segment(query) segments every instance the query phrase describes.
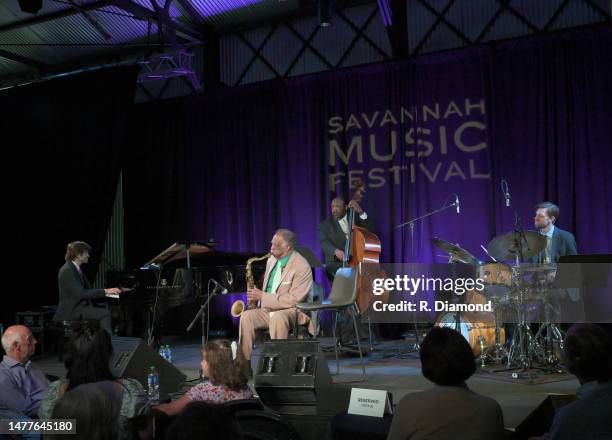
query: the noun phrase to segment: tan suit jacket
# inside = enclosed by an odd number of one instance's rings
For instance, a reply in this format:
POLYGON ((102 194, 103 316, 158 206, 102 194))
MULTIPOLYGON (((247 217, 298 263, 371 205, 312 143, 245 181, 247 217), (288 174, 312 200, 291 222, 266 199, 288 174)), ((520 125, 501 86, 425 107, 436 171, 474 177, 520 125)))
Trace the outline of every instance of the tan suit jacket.
MULTIPOLYGON (((264 292, 261 302, 261 307, 270 311, 293 308, 299 303, 303 302, 312 288, 313 284, 312 272, 307 260, 294 250, 291 255, 282 273, 280 283, 275 294, 269 294, 264 292)), ((271 256, 267 261, 262 290, 265 290, 272 270, 277 262, 276 258, 271 256)), ((307 322, 309 318, 302 311, 297 311, 298 315, 298 323, 303 324, 307 322)))

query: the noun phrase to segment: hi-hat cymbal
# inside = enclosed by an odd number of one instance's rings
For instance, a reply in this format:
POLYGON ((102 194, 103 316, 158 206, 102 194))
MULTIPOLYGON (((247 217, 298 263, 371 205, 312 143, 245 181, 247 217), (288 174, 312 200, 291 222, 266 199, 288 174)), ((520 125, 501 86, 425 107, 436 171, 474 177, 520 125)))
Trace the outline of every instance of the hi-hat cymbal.
POLYGON ((436 237, 432 237, 431 242, 436 246, 451 255, 454 260, 460 261, 467 264, 471 264, 478 265, 480 262, 470 253, 459 246, 445 240, 440 239, 436 237))
POLYGON ((535 231, 524 231, 524 235, 525 239, 522 239, 520 234, 511 231, 496 237, 490 241, 487 247, 488 254, 499 261, 511 260, 515 259, 519 251, 520 244, 522 247, 522 258, 526 259, 536 255, 540 252, 545 249, 547 241, 545 236, 535 231))

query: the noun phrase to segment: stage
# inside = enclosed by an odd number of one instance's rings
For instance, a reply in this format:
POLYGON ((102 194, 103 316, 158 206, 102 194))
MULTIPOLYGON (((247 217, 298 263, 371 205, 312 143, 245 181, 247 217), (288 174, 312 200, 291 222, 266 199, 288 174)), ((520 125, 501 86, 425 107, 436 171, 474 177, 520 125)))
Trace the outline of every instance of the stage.
MULTIPOLYGON (((393 394, 393 402, 397 404, 405 394, 429 388, 432 384, 421 375, 418 353, 409 353, 413 341, 405 340, 382 340, 374 344, 374 351, 367 356, 366 363, 367 380, 361 382, 361 370, 359 358, 352 353, 343 354, 340 359, 340 375, 335 375, 336 368, 331 338, 320 338, 334 384, 344 384, 349 387, 365 388, 387 390, 393 394)), ((498 401, 503 411, 505 426, 508 430, 513 430, 550 395, 574 394, 579 384, 575 377, 565 373, 531 370, 531 377, 512 378, 512 371, 494 373, 492 370, 503 369, 503 365, 492 365, 478 371, 468 381, 468 386, 476 392, 493 398, 498 401)), ((196 384, 199 379, 200 349, 200 339, 182 337, 165 337, 161 343, 171 345, 173 364, 188 377, 183 389, 185 390, 196 384)), ((46 374, 61 377, 65 377, 65 368, 56 355, 50 355, 33 360, 46 374)), ((260 347, 256 347, 252 360, 254 368, 259 357, 260 347)), ((369 349, 369 345, 365 342, 365 349, 369 349)))

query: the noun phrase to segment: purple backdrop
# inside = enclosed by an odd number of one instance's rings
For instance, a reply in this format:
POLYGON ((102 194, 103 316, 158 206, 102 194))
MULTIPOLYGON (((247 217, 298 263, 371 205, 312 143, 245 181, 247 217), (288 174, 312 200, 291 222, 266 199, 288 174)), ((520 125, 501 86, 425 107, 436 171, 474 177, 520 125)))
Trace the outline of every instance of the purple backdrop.
MULTIPOLYGON (((459 216, 453 208, 419 223, 415 229, 415 259, 424 262, 444 262, 428 241, 434 235, 460 244, 481 259, 486 259, 479 246, 514 227, 514 210, 504 208, 499 179, 508 180, 513 203, 528 230, 532 228, 533 205, 547 199, 561 205, 559 227, 575 232, 580 253, 609 252, 612 246, 612 212, 610 198, 612 92, 607 83, 612 76, 612 30, 591 29, 418 58, 410 61, 376 65, 282 81, 274 81, 211 94, 185 102, 141 109, 139 126, 176 146, 166 159, 164 172, 172 176, 164 206, 171 206, 175 214, 164 218, 174 224, 163 238, 154 234, 156 223, 143 227, 142 220, 131 216, 132 243, 158 237, 162 242, 150 245, 162 249, 170 237, 215 238, 223 251, 266 251, 274 229, 284 226, 297 232, 301 242, 320 254, 316 225, 329 214, 329 200, 337 193, 353 194, 349 187, 350 178, 361 177, 366 183, 365 206, 382 241, 384 262, 408 261, 412 249, 407 228, 396 230, 395 225, 451 202, 456 192, 462 201, 459 216), (164 111, 164 120, 150 117, 164 111)), ((138 181, 149 161, 159 161, 159 154, 151 154, 126 171, 126 190, 133 194, 126 206, 128 216, 160 198, 142 191, 147 181, 138 181)), ((135 255, 136 244, 131 246, 133 261, 148 257, 135 255)))

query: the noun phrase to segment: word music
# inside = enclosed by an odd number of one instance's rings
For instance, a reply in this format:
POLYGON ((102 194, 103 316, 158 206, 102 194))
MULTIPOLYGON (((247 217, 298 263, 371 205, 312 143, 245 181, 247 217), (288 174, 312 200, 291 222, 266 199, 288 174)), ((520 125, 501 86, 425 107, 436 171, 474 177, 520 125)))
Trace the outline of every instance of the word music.
POLYGON ((420 176, 430 183, 453 180, 490 179, 486 161, 477 153, 487 149, 484 100, 474 101, 466 98, 461 106, 452 100, 446 106, 439 103, 409 109, 402 107, 398 113, 389 110, 370 113, 351 114, 346 118, 335 116, 328 119, 328 165, 332 169, 349 167, 349 171, 329 172, 329 186, 331 191, 335 191, 337 185, 343 185, 345 181, 367 178, 367 186, 374 188, 382 187, 389 181, 398 186, 404 180, 414 184, 420 176))

